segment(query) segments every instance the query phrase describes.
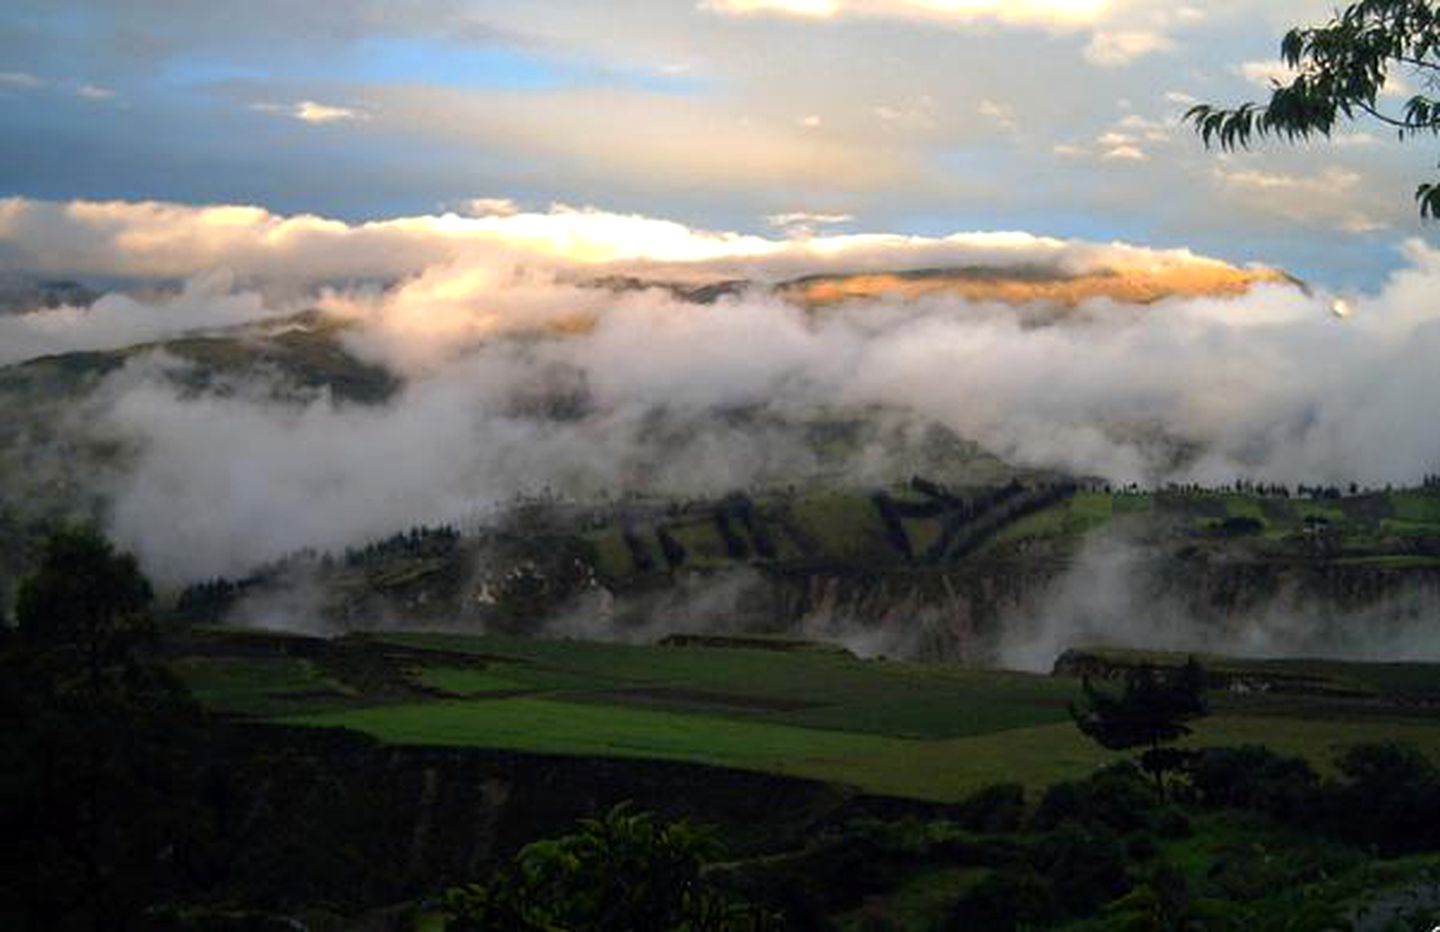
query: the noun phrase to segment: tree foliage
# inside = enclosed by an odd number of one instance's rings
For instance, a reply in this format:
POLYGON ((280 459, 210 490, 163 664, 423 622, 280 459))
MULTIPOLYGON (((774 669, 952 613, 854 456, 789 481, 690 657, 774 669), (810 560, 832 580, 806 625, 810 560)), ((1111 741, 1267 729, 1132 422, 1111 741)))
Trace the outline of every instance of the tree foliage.
MULTIPOLYGON (((1317 136, 1329 138, 1338 123, 1369 117, 1392 129, 1402 141, 1416 136, 1440 134, 1440 4, 1432 0, 1361 0, 1334 14, 1325 25, 1291 29, 1281 43, 1281 60, 1297 74, 1287 83, 1274 82, 1268 103, 1245 103, 1233 109, 1200 103, 1185 114, 1207 145, 1227 151, 1248 146, 1253 140, 1274 137, 1291 143, 1317 136), (1395 108, 1387 108, 1380 99, 1386 88, 1406 79, 1414 79, 1421 89, 1395 108)), ((1440 183, 1424 183, 1415 194, 1423 217, 1440 218, 1440 183)))
POLYGON ((1204 692, 1204 673, 1191 657, 1181 669, 1162 673, 1147 664, 1126 670, 1124 687, 1120 695, 1113 695, 1095 687, 1087 676, 1083 683, 1085 703, 1083 709, 1072 702, 1069 708, 1071 716, 1082 733, 1109 750, 1125 750, 1140 747, 1146 748, 1140 759, 1141 767, 1153 776, 1158 791, 1163 794, 1163 774, 1184 765, 1185 753, 1160 746, 1192 733, 1186 722, 1208 713, 1204 692))
POLYGON ((518 932, 556 932, 582 929, 597 932, 628 932, 640 929, 682 932, 761 932, 782 927, 778 919, 760 908, 732 901, 702 879, 701 867, 714 852, 712 836, 686 821, 662 823, 649 813, 636 813, 623 803, 599 818, 582 820, 578 831, 562 838, 530 844, 499 869, 489 882, 464 886, 447 891, 441 903, 450 932, 508 929, 518 932))
POLYGON ((174 869, 177 842, 190 820, 180 782, 186 769, 177 762, 195 712, 182 687, 165 669, 147 659, 146 650, 155 635, 147 614, 152 590, 132 557, 118 553, 92 528, 64 530, 48 539, 38 571, 19 589, 17 628, 0 636, 0 710, 10 724, 0 732, 0 831, 6 839, 0 859, 0 926, 9 929, 121 929, 145 927, 141 917, 174 869))

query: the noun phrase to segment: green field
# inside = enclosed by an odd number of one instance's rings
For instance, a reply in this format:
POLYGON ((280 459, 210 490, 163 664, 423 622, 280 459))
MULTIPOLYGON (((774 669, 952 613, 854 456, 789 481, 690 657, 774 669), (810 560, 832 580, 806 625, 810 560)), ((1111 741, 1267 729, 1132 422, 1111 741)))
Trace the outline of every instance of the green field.
MULTIPOLYGON (((203 702, 219 711, 307 726, 346 727, 394 744, 491 748, 550 754, 664 759, 770 772, 845 784, 878 794, 942 801, 955 801, 990 783, 1018 782, 1035 789, 1086 773, 1118 757, 1086 740, 1069 721, 1066 704, 1080 693, 1076 679, 862 660, 834 650, 638 646, 448 634, 390 634, 382 638, 342 639, 315 660, 256 654, 254 635, 245 638, 246 655, 225 657, 212 639, 207 656, 180 658, 175 665, 203 702)), ((1281 671, 1345 686, 1343 695, 1214 696, 1215 715, 1198 722, 1191 746, 1265 743, 1277 751, 1305 756, 1324 770, 1344 747, 1367 741, 1395 740, 1413 743, 1440 761, 1440 719, 1378 702, 1384 691, 1425 691, 1440 685, 1440 667, 1422 664, 1365 665, 1322 661, 1237 661, 1205 657, 1218 670, 1281 671)))

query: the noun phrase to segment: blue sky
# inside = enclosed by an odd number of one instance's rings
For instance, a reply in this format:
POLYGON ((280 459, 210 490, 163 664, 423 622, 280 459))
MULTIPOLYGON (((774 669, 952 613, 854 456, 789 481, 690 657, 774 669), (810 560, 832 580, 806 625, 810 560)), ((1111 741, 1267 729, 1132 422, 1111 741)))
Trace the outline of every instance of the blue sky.
POLYGON ((506 197, 537 208, 559 201, 664 217, 703 227, 765 232, 769 215, 802 212, 851 216, 839 229, 929 233, 998 229, 1192 248, 1236 261, 1269 261, 1333 286, 1372 285, 1400 262, 1396 247, 1409 237, 1437 238, 1415 218, 1409 194, 1435 161, 1424 145, 1400 146, 1374 127, 1357 127, 1336 144, 1269 148, 1223 160, 1203 150, 1178 117, 1193 99, 1236 101, 1261 94, 1285 26, 1324 18, 1330 6, 1305 0, 1220 0, 1195 8, 1157 0, 708 0, 528 0, 314 0, 303 5, 269 0, 11 0, 0 21, 0 194, 50 199, 109 198, 257 204, 282 212, 314 212, 350 220, 433 212, 475 197, 506 197))

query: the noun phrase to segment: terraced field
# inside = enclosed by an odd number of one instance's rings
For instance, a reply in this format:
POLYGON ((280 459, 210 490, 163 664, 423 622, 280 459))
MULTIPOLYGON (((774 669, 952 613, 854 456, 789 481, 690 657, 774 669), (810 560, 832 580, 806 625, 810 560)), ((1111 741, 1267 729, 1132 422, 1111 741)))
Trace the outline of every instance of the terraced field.
POLYGON ((828 491, 731 498, 713 503, 692 505, 681 515, 586 532, 584 538, 602 578, 619 582, 633 576, 684 569, 710 570, 737 563, 758 563, 795 568, 855 565, 873 569, 951 564, 971 556, 1006 552, 1039 540, 1067 544, 1117 521, 1127 520, 1174 539, 1188 538, 1222 547, 1240 544, 1274 557, 1325 557, 1350 564, 1405 569, 1440 567, 1440 490, 1431 488, 1312 497, 1212 490, 1106 491, 1079 488, 1062 481, 1033 477, 1004 486, 950 488, 921 479, 871 493, 828 491))

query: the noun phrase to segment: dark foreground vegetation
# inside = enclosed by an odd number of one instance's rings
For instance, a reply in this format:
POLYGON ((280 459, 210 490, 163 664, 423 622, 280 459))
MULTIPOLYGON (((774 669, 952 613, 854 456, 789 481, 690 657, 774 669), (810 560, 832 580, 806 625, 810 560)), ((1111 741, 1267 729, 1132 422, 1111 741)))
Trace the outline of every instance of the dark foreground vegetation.
POLYGON ((1265 672, 1148 656, 1083 654, 1087 682, 870 662, 795 642, 708 641, 647 648, 424 635, 330 641, 214 630, 159 629, 149 618, 150 589, 133 562, 90 531, 53 536, 0 644, 0 690, 6 714, 0 775, 0 928, 20 930, 571 929, 1430 929, 1440 908, 1440 780, 1431 697, 1440 691, 1440 670, 1408 664, 1403 695, 1364 687, 1366 668, 1332 664, 1270 671, 1286 683, 1350 684, 1255 697, 1216 687, 1265 672))

